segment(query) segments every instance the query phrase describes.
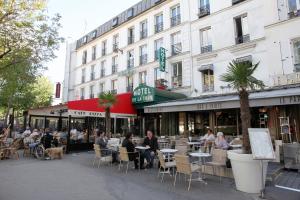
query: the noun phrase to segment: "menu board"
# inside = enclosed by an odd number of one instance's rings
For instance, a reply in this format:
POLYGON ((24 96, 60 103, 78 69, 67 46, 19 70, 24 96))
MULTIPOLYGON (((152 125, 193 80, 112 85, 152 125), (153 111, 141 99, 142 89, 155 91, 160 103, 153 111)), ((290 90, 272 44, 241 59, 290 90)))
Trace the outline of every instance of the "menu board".
POLYGON ((265 128, 250 128, 248 129, 250 141, 252 151, 253 159, 258 160, 273 160, 275 159, 275 155, 269 131, 269 129, 265 128))

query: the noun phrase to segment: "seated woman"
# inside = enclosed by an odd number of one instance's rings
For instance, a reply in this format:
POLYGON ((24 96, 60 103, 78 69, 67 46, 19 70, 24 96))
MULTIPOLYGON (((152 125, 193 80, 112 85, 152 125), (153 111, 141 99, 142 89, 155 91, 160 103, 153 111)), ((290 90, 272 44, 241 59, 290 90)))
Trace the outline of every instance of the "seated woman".
POLYGON ((113 160, 112 161, 113 163, 117 162, 117 152, 113 150, 109 149, 108 148, 107 146, 108 140, 105 134, 105 132, 103 132, 101 133, 98 129, 97 132, 97 138, 95 142, 96 145, 97 143, 100 147, 101 151, 101 155, 104 156, 112 155, 113 160))
POLYGON ((227 150, 229 148, 229 144, 228 143, 224 137, 224 134, 222 132, 218 132, 217 135, 217 139, 215 141, 215 147, 219 149, 227 150))
POLYGON ((215 137, 212 130, 210 129, 209 128, 207 134, 206 134, 202 137, 199 139, 202 141, 202 145, 204 141, 205 152, 207 151, 207 147, 210 153, 211 148, 214 143, 215 139, 215 137))
POLYGON ((126 147, 128 154, 129 152, 128 156, 130 161, 134 161, 135 167, 135 169, 138 169, 139 167, 140 166, 140 169, 144 169, 144 157, 141 153, 140 157, 140 161, 138 161, 139 153, 137 152, 135 152, 135 147, 132 141, 132 133, 127 133, 126 137, 125 138, 122 143, 122 147, 126 147), (140 165, 139 164, 138 166, 138 162, 140 162, 140 165))

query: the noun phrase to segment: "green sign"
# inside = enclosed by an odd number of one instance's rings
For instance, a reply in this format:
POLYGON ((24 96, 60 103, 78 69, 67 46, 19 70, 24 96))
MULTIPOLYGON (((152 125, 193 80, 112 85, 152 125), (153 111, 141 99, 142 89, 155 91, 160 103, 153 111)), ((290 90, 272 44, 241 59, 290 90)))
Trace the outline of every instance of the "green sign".
POLYGON ((160 71, 165 72, 166 64, 166 49, 162 47, 159 49, 159 67, 160 71))
POLYGON ((141 103, 152 102, 154 101, 155 92, 154 88, 147 86, 143 84, 141 84, 141 85, 134 89, 132 98, 132 102, 135 104, 141 103))

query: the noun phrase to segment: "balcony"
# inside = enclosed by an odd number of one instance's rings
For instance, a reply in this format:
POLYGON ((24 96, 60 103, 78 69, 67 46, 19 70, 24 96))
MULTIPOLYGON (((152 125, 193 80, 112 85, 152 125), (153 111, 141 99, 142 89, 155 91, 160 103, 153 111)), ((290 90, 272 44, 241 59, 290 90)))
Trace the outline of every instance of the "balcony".
POLYGON ((155 50, 154 53, 154 59, 155 61, 159 60, 159 50, 155 50))
POLYGON ((113 52, 116 52, 117 53, 119 48, 118 47, 119 44, 118 43, 114 43, 113 46, 113 52))
POLYGON ((180 54, 182 51, 182 44, 180 43, 176 43, 178 44, 173 44, 171 47, 172 56, 174 56, 180 54))
POLYGON ((126 91, 129 92, 133 92, 133 86, 127 86, 126 91))
POLYGON ((147 33, 147 29, 146 29, 140 32, 140 40, 147 38, 148 34, 147 33))
POLYGON ((128 37, 128 45, 135 43, 134 42, 134 36, 130 36, 132 37, 128 37))
POLYGON ((118 67, 118 65, 114 64, 116 65, 112 65, 112 74, 113 74, 117 73, 118 69, 117 71, 118 67))
POLYGON ((299 17, 300 15, 300 9, 298 10, 290 11, 288 14, 289 18, 291 19, 297 17, 299 17))
POLYGON ((180 75, 178 76, 173 76, 172 79, 172 88, 177 88, 182 86, 182 76, 180 75))
POLYGON ((240 44, 245 43, 250 41, 250 35, 248 34, 246 35, 240 36, 236 38, 236 44, 240 44))
POLYGON ((90 75, 90 79, 92 82, 95 78, 95 73, 91 73, 90 75))
POLYGON ((95 51, 92 55, 92 59, 93 61, 96 60, 96 53, 95 51))
POLYGON ((203 85, 202 92, 213 92, 214 90, 214 85, 203 85))
POLYGON ((179 25, 181 22, 181 15, 179 15, 181 14, 177 15, 171 18, 171 27, 173 27, 179 25))
POLYGON ((155 81, 155 87, 159 89, 163 89, 163 90, 167 88, 167 84, 166 86, 167 81, 164 79, 158 79, 156 80, 155 81))
POLYGON ((208 45, 206 46, 202 46, 201 48, 201 52, 202 54, 210 52, 212 52, 212 45, 208 45))
POLYGON ((147 54, 143 54, 145 55, 141 55, 140 58, 140 65, 144 65, 147 64, 147 54))
POLYGON ((154 27, 155 33, 159 33, 159 32, 163 31, 164 27, 162 21, 161 23, 157 23, 154 27))
POLYGON ((112 89, 110 92, 110 93, 115 94, 117 94, 117 89, 112 89))
POLYGON ((246 0, 232 0, 232 5, 238 4, 239 3, 244 1, 246 0))
POLYGON ((199 9, 199 15, 198 13, 199 18, 209 15, 210 15, 210 4, 206 4, 208 5, 201 6, 199 9))
POLYGON ((85 83, 85 76, 82 76, 81 81, 81 83, 85 83))
POLYGON ((134 67, 134 59, 129 59, 127 62, 127 68, 129 69, 134 67))
POLYGON ((100 74, 100 78, 106 77, 105 76, 105 69, 101 69, 100 74))
POLYGON ((94 94, 90 94, 89 97, 91 99, 95 98, 94 97, 94 94))
POLYGON ((105 56, 106 54, 106 49, 102 49, 102 54, 100 55, 105 56))
POLYGON ((87 60, 84 56, 82 59, 82 64, 86 64, 87 62, 87 60))

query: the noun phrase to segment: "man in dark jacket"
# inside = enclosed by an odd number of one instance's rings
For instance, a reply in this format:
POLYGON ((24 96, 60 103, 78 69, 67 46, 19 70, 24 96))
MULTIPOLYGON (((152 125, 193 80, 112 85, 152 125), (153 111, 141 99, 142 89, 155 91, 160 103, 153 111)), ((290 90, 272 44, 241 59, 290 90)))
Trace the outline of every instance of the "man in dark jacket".
POLYGON ((51 144, 53 139, 53 136, 49 133, 51 133, 49 129, 48 128, 45 130, 45 134, 42 139, 43 144, 45 148, 45 149, 50 148, 51 148, 51 144))
POLYGON ((105 132, 102 132, 102 133, 98 130, 96 131, 97 137, 97 138, 95 142, 95 144, 98 144, 101 150, 101 155, 104 156, 112 155, 113 160, 112 161, 113 163, 117 162, 117 152, 112 150, 107 147, 108 142, 108 138, 106 136, 105 132))
POLYGON ((148 168, 152 168, 153 166, 153 162, 155 155, 156 152, 158 148, 158 143, 157 139, 154 135, 152 131, 148 130, 147 132, 147 136, 144 140, 143 146, 150 147, 150 149, 146 150, 144 154, 148 164, 147 166, 148 168))
MULTIPOLYGON (((135 167, 135 169, 138 169, 139 165, 138 166, 138 161, 139 153, 137 152, 135 152, 135 147, 132 141, 132 133, 128 133, 122 143, 122 147, 126 147, 128 154, 129 159, 130 161, 134 161, 135 167)), ((143 163, 144 161, 144 156, 142 155, 140 155, 140 169, 144 169, 143 163)))

